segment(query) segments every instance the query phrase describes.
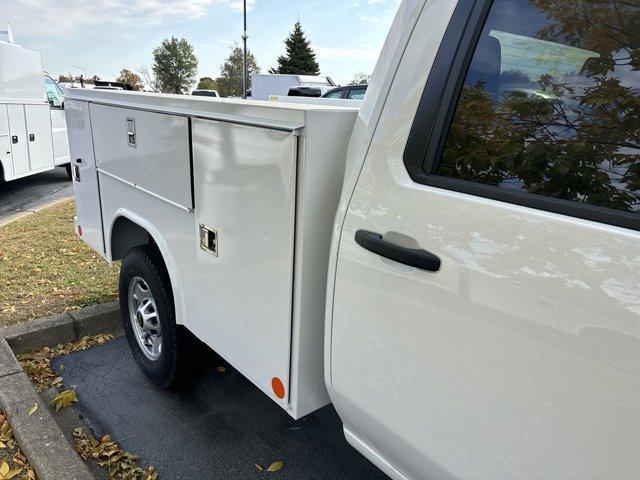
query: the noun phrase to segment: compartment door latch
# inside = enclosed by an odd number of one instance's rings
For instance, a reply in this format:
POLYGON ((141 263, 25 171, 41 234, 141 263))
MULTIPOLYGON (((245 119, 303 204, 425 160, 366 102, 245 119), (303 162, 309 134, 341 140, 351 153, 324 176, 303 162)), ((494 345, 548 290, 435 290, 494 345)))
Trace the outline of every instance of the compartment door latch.
POLYGON ((212 254, 216 257, 218 256, 218 236, 217 231, 213 229, 202 224, 199 224, 200 248, 205 251, 212 254))
POLYGON ((130 117, 126 119, 127 132, 127 136, 128 146, 136 148, 137 141, 136 136, 135 119, 130 117))

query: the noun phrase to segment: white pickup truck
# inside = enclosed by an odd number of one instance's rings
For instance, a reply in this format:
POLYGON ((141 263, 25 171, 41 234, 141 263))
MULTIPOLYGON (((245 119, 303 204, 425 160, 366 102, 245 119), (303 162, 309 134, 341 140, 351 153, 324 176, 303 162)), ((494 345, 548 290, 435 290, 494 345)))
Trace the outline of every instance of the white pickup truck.
POLYGON ((296 419, 332 401, 343 421, 346 440, 394 479, 450 478, 523 479, 632 479, 640 472, 640 152, 639 9, 634 2, 554 0, 404 0, 390 30, 361 108, 202 99, 184 96, 80 90, 67 91, 67 117, 75 178, 78 234, 109 261, 121 259, 120 299, 127 338, 141 369, 160 386, 171 385, 187 370, 195 336, 215 350, 296 419))

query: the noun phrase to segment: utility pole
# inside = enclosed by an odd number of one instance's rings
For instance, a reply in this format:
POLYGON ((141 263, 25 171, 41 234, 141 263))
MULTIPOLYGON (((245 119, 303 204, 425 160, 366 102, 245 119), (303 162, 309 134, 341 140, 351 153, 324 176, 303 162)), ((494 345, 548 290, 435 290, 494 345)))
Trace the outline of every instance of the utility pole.
POLYGON ((248 81, 247 52, 247 41, 248 37, 247 32, 247 13, 246 0, 243 0, 243 7, 244 27, 242 39, 243 39, 243 87, 242 98, 245 99, 247 98, 248 81))

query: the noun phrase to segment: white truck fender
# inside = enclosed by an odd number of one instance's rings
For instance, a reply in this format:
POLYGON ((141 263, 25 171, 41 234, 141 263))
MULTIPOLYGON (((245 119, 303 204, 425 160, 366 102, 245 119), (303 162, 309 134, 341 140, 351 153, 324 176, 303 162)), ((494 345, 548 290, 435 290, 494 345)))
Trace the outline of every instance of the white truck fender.
POLYGON ((181 287, 180 274, 175 261, 166 241, 161 233, 151 222, 137 214, 126 208, 119 208, 115 212, 112 218, 108 229, 104 231, 110 236, 105 239, 105 243, 107 259, 110 264, 113 264, 112 247, 112 236, 114 227, 118 219, 125 218, 144 229, 152 236, 164 260, 171 283, 175 307, 176 323, 183 324, 183 320, 185 316, 183 291, 181 287))

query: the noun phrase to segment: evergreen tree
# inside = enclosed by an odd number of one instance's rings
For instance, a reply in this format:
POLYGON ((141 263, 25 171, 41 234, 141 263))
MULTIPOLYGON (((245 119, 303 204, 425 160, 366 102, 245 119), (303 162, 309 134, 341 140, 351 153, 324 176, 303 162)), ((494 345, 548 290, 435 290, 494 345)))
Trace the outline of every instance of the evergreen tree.
POLYGON ((296 21, 293 32, 285 39, 286 55, 279 56, 277 60, 278 64, 277 68, 270 69, 269 73, 278 74, 320 75, 320 70, 317 62, 315 53, 310 46, 310 42, 305 36, 299 21, 296 21))

